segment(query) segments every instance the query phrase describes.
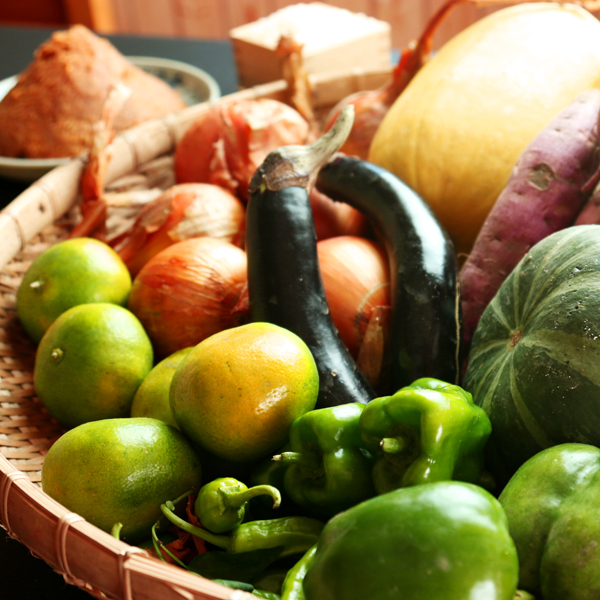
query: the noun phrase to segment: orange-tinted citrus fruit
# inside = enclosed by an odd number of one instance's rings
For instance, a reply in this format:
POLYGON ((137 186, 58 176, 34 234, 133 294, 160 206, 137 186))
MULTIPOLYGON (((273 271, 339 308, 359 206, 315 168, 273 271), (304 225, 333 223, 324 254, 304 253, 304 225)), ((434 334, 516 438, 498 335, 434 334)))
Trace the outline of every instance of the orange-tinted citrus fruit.
POLYGON ((318 396, 319 377, 313 356, 304 342, 290 331, 269 323, 250 323, 214 334, 193 348, 177 369, 173 377, 170 392, 171 407, 179 427, 195 444, 219 457, 236 462, 248 462, 268 455, 286 442, 291 422, 314 407, 318 396))

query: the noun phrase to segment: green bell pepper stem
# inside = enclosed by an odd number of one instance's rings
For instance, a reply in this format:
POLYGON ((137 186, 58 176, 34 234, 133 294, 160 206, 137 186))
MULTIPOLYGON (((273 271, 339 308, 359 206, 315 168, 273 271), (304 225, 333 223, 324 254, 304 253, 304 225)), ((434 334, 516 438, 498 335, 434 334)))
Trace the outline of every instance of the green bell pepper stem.
POLYGON ((313 561, 317 547, 317 543, 304 554, 288 572, 283 583, 281 592, 281 600, 305 600, 305 596, 303 588, 303 584, 304 578, 313 561))
POLYGON ((409 442, 406 437, 402 436, 395 437, 389 437, 383 438, 380 444, 382 449, 385 453, 392 454, 399 454, 405 451, 409 442))
POLYGON ((232 477, 222 477, 205 484, 200 490, 195 502, 195 513, 203 527, 214 533, 224 533, 233 529, 243 522, 247 502, 256 496, 267 495, 273 499, 273 508, 277 508, 281 502, 281 495, 278 489, 269 485, 259 485, 249 488, 242 482, 232 477))
POLYGON ((189 533, 228 552, 239 553, 279 546, 283 547, 280 557, 304 552, 318 540, 323 527, 323 522, 307 517, 283 517, 278 519, 244 522, 226 535, 219 535, 193 525, 177 516, 167 502, 160 507, 164 515, 174 524, 189 533))
POLYGON ((286 464, 294 464, 309 469, 317 471, 322 470, 320 462, 314 458, 314 457, 301 452, 286 451, 278 455, 273 456, 273 460, 285 463, 286 464))

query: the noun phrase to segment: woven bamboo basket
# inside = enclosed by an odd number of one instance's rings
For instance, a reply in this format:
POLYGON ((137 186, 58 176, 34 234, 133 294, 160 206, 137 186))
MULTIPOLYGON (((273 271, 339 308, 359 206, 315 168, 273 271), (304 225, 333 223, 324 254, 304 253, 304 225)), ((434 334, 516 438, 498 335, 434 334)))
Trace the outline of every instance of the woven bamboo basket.
MULTIPOLYGON (((34 345, 21 327, 16 312, 16 293, 24 274, 34 258, 51 245, 65 239, 78 217, 79 184, 84 164, 84 158, 76 158, 39 179, 0 212, 0 521, 10 536, 18 540, 62 575, 67 582, 83 589, 96 598, 120 600, 238 600, 255 597, 246 592, 230 589, 152 557, 145 551, 118 540, 66 509, 43 492, 40 483, 44 456, 63 430, 47 413, 37 398, 33 386, 34 345)), ((173 184, 172 155, 176 144, 195 119, 213 105, 206 103, 187 108, 162 120, 145 123, 119 136, 112 145, 107 190, 166 188, 173 184)), ((377 88, 390 78, 390 69, 373 71, 357 70, 322 75, 312 79, 314 107, 324 112, 349 93, 377 88)), ((222 103, 251 98, 272 98, 285 101, 287 86, 283 80, 229 94, 217 102, 222 103)))

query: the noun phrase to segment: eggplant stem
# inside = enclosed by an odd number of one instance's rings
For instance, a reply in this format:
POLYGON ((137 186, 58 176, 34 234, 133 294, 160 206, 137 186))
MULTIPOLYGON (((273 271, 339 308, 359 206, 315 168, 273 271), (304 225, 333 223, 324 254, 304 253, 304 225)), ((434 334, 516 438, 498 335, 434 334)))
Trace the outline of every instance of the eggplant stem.
POLYGON ((315 184, 319 171, 344 144, 352 128, 354 120, 354 108, 351 104, 342 109, 333 125, 328 132, 311 144, 283 146, 271 151, 252 178, 249 189, 250 195, 260 188, 276 192, 289 187, 301 187, 310 192, 315 184))

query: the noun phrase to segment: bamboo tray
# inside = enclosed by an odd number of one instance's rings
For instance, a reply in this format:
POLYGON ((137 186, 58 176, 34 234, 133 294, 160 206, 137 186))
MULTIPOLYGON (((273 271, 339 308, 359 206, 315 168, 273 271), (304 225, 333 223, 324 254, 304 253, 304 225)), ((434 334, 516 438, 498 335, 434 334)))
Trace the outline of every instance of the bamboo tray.
MULTIPOLYGON (((143 550, 120 541, 87 522, 52 499, 41 490, 40 481, 44 456, 63 430, 44 410, 33 389, 33 368, 35 347, 21 327, 16 314, 16 292, 24 274, 33 259, 49 246, 65 238, 75 222, 84 159, 77 158, 42 177, 0 212, 0 522, 11 536, 27 546, 32 553, 46 562, 70 584, 78 586, 97 598, 119 600, 237 600, 256 598, 246 592, 230 589, 152 557, 143 550)), ((168 186, 173 183, 171 160, 175 145, 195 119, 214 104, 204 103, 183 110, 162 120, 145 123, 124 133, 114 141, 106 188, 168 186)), ((312 80, 315 109, 325 110, 350 93, 377 88, 390 79, 391 67, 383 70, 355 70, 315 76, 312 80)), ((276 81, 222 97, 217 104, 243 99, 268 98, 284 100, 287 88, 285 81, 276 81)))

